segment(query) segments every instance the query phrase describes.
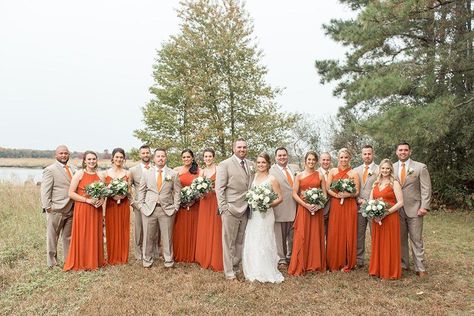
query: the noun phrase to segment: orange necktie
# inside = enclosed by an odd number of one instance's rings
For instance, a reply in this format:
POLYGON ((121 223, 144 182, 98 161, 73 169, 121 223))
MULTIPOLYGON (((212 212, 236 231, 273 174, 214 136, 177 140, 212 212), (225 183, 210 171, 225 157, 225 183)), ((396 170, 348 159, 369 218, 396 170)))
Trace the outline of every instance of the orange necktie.
POLYGON ((284 168, 286 175, 287 179, 290 186, 293 187, 293 181, 291 176, 290 173, 289 173, 287 168, 286 167, 284 168))
POLYGON ((65 164, 65 169, 69 179, 70 180, 72 179, 72 175, 70 170, 68 166, 66 165, 65 164))
POLYGON ((406 173, 405 164, 406 163, 402 162, 402 166, 400 175, 400 179, 402 186, 405 182, 406 178, 406 173))
POLYGON ((369 166, 366 165, 365 168, 362 179, 364 184, 366 183, 367 178, 368 174, 368 170, 369 166))
POLYGON ((162 170, 158 170, 157 184, 157 188, 159 192, 162 186, 162 170))

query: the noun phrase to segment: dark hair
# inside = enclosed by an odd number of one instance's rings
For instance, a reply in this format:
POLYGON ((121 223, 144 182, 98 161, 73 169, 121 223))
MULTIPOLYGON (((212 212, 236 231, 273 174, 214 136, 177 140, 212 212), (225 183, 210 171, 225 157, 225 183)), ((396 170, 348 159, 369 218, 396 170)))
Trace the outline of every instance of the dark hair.
POLYGON ((246 142, 246 140, 244 138, 240 137, 236 139, 233 143, 233 148, 234 148, 237 142, 241 141, 246 142))
POLYGON ((403 145, 407 145, 409 149, 411 148, 409 143, 406 142, 406 141, 402 141, 398 143, 396 148, 397 150, 399 146, 403 145))
POLYGON ((161 151, 165 153, 166 156, 167 154, 167 153, 166 149, 159 147, 160 148, 156 148, 154 151, 153 156, 155 156, 158 151, 161 151))
POLYGON ((372 145, 367 144, 363 146, 362 149, 372 149, 370 150, 374 151, 374 149, 372 145))
MULTIPOLYGON (((86 169, 86 156, 89 154, 91 154, 95 156, 97 160, 98 156, 97 155, 94 151, 88 150, 86 151, 85 151, 83 155, 82 166, 83 169, 86 169)), ((95 170, 96 170, 98 166, 97 162, 96 165, 94 169, 95 170)))
POLYGON ((197 174, 198 172, 198 165, 196 161, 195 162, 194 154, 191 149, 185 149, 181 152, 181 156, 185 153, 189 153, 191 155, 192 159, 191 167, 189 168, 189 172, 192 174, 197 174))
POLYGON ((288 150, 284 147, 278 147, 275 151, 275 156, 276 156, 278 151, 282 150, 286 152, 288 155, 288 150))
POLYGON ((212 154, 214 158, 215 156, 215 150, 212 148, 205 148, 203 151, 203 156, 204 154, 204 153, 208 152, 212 154))
POLYGON ((267 172, 270 169, 271 165, 270 156, 265 152, 260 153, 257 157, 258 158, 264 158, 267 163, 267 172))
POLYGON ((315 158, 317 162, 319 159, 319 158, 318 154, 314 151, 308 151, 305 155, 304 161, 306 162, 306 161, 309 156, 309 155, 313 155, 315 158))
POLYGON ((113 159, 116 153, 121 153, 123 156, 125 160, 126 158, 126 157, 124 149, 120 148, 114 148, 111 155, 111 160, 113 163, 113 159))
POLYGON ((150 146, 146 144, 145 144, 141 146, 140 146, 139 150, 144 149, 149 149, 150 151, 150 146))

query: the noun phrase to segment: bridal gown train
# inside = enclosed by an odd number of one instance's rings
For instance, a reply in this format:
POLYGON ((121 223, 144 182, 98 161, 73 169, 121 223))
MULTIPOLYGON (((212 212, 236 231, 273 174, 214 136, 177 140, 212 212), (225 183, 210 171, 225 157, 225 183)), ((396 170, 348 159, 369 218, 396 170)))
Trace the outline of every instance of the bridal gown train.
MULTIPOLYGON (((277 267, 279 259, 277 254, 277 250, 274 229, 274 224, 275 220, 272 207, 267 212, 253 211, 246 227, 243 251, 242 265, 245 278, 250 281, 279 283, 285 279, 277 267)), ((259 185, 262 185, 269 180, 265 180, 259 185)))

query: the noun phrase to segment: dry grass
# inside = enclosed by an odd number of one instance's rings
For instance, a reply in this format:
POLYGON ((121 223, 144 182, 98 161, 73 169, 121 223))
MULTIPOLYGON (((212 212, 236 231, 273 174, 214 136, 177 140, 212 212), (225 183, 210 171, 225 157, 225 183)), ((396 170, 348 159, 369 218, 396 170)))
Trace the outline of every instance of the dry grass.
MULTIPOLYGON (((36 168, 43 168, 49 165, 55 161, 53 158, 0 158, 0 167, 13 167, 36 168)), ((105 168, 110 167, 111 163, 109 159, 100 159, 98 163, 100 168, 105 168)), ((74 166, 78 167, 82 164, 82 160, 76 158, 71 160, 71 162, 74 166)), ((138 163, 131 160, 127 160, 126 165, 128 168, 138 163)))
POLYGON ((0 184, 0 258, 1 262, 0 287, 0 315, 73 314, 222 314, 373 314, 419 315, 474 314, 473 292, 474 232, 474 212, 447 213, 435 212, 426 218, 424 235, 427 249, 426 254, 429 277, 421 280, 411 273, 404 273, 402 280, 383 282, 368 276, 366 270, 358 270, 348 274, 339 273, 311 274, 304 277, 289 277, 280 285, 249 283, 236 283, 225 281, 222 274, 200 269, 197 265, 178 265, 174 270, 165 270, 160 263, 148 270, 132 262, 125 266, 108 267, 95 272, 64 272, 59 269, 49 269, 45 267, 45 219, 40 212, 38 189, 32 186, 10 187, 0 184))

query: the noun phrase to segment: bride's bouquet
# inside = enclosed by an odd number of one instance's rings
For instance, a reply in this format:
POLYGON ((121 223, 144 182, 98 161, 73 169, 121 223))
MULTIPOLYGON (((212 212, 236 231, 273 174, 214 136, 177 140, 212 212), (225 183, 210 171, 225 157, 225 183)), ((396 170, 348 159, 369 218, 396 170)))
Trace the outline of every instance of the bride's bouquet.
POLYGON ((198 196, 202 197, 212 190, 212 180, 206 177, 201 177, 201 176, 194 179, 191 184, 190 187, 193 191, 197 192, 198 196))
POLYGON ((189 186, 186 186, 182 188, 180 192, 180 202, 182 207, 186 207, 188 211, 189 209, 189 205, 193 202, 198 198, 198 192, 194 190, 189 186))
MULTIPOLYGON (((330 187, 332 191, 333 190, 340 192, 355 193, 356 191, 356 186, 354 180, 350 178, 345 178, 347 179, 340 179, 335 182, 332 183, 330 187)), ((344 198, 341 198, 340 204, 342 205, 344 202, 344 198)))
MULTIPOLYGON (((388 209, 390 206, 389 204, 385 202, 381 199, 372 199, 362 204, 361 207, 362 212, 361 213, 363 217, 366 217, 371 219, 379 217, 380 218, 387 214, 388 213, 388 209)), ((379 221, 379 226, 383 224, 379 221)))
MULTIPOLYGON (((124 196, 128 194, 128 182, 122 179, 117 178, 112 180, 107 187, 107 197, 112 197, 116 195, 120 195, 124 196)), ((117 200, 117 204, 121 204, 121 200, 117 200)))
MULTIPOLYGON (((308 188, 310 189, 304 191, 303 194, 303 199, 309 204, 319 206, 317 207, 322 208, 326 205, 327 199, 324 195, 323 190, 318 188, 308 188)), ((311 211, 311 215, 313 215, 316 213, 313 211, 311 211)))
POLYGON ((95 199, 99 199, 107 196, 107 187, 105 183, 101 181, 97 181, 86 185, 85 190, 86 194, 95 199))
POLYGON ((276 200, 278 196, 272 189, 270 184, 266 183, 264 184, 252 187, 247 193, 245 199, 249 204, 252 210, 257 210, 261 212, 265 212, 269 209, 272 202, 276 200))

